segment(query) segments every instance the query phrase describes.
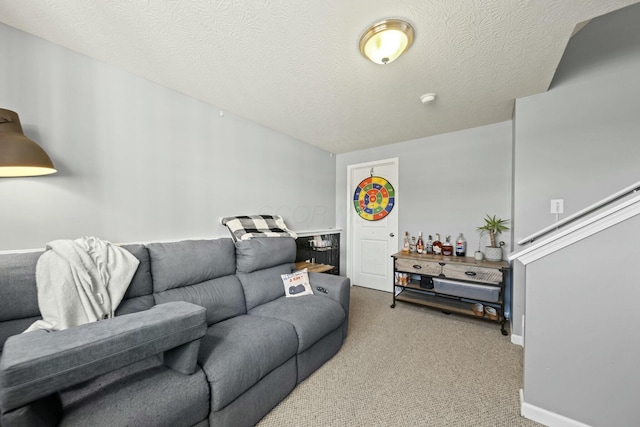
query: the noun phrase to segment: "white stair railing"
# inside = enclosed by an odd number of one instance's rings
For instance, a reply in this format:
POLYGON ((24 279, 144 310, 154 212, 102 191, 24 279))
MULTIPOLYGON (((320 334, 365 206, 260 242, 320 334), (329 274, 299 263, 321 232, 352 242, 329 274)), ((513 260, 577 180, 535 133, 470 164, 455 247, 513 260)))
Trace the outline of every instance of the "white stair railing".
POLYGON ((569 216, 562 220, 540 230, 533 234, 522 239, 517 242, 520 245, 531 243, 540 237, 556 230, 563 226, 592 213, 599 209, 624 197, 634 193, 640 190, 640 181, 639 181, 581 210, 569 216))
POLYGON ((640 192, 632 191, 635 195, 596 214, 576 223, 564 228, 557 233, 530 245, 518 252, 512 254, 507 258, 511 261, 517 259, 525 265, 559 250, 596 233, 632 217, 640 214, 640 192))

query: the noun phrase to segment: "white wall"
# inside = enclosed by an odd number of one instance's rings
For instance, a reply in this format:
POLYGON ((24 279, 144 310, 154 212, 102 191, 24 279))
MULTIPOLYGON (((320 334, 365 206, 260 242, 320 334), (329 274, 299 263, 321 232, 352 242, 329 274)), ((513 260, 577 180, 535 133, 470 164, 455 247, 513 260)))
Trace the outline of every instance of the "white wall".
MULTIPOLYGON (((640 5, 634 5, 595 19, 573 37, 560 64, 551 89, 545 93, 517 100, 515 113, 514 194, 514 241, 519 240, 555 222, 555 215, 550 214, 550 199, 564 199, 564 213, 561 218, 570 215, 639 180, 640 150, 640 121, 637 116, 640 109, 640 33, 637 28, 640 21, 640 5)), ((524 276, 516 263, 514 267, 513 300, 514 333, 520 335, 522 331, 520 319, 524 311, 524 276)))
MULTIPOLYGON (((355 188, 347 190, 347 165, 355 164, 395 157, 399 157, 399 183, 393 183, 398 192, 399 232, 402 236, 407 229, 414 236, 420 231, 425 235, 439 233, 444 240, 444 235, 452 235, 452 242, 461 231, 468 241, 468 256, 473 256, 473 251, 478 249, 479 237, 475 227, 483 225, 485 214, 495 214, 504 219, 510 218, 511 206, 511 183, 512 127, 510 121, 491 125, 337 155, 336 208, 337 227, 346 230, 347 203, 352 199, 355 188)), ((346 241, 343 237, 341 267, 346 272, 346 241)), ((509 253, 510 233, 506 232, 499 237, 507 243, 505 253, 509 253)), ((483 237, 482 249, 488 244, 488 237, 483 237)))
POLYGON ((125 72, 4 25, 0 23, 0 107, 16 111, 20 116, 26 135, 37 142, 48 152, 59 172, 45 177, 0 179, 0 250, 43 247, 49 240, 93 235, 116 242, 148 241, 197 237, 229 236, 227 230, 217 222, 219 217, 243 214, 274 213, 283 215, 288 225, 295 230, 325 229, 335 226, 335 157, 324 151, 226 112, 221 117, 219 109, 125 72))
POLYGON ((638 313, 637 309, 640 293, 636 264, 640 256, 640 243, 637 238, 640 227, 640 216, 636 216, 527 265, 526 308, 526 345, 524 351, 524 381, 523 400, 528 417, 549 425, 627 426, 638 425, 638 407, 637 398, 640 394, 640 373, 638 362, 640 351, 640 341, 637 337, 638 313), (624 242, 620 251, 597 249, 617 247, 619 242, 624 242), (583 424, 559 423, 564 417, 583 424))
MULTIPOLYGON (((554 218, 549 212, 549 199, 565 198, 565 217, 637 181, 640 159, 638 112, 640 108, 640 35, 637 24, 640 20, 640 5, 635 5, 593 20, 570 41, 549 93, 517 100, 515 120, 514 207, 514 238, 518 240, 551 223, 554 218)), ((625 325, 634 324, 634 302, 637 298, 634 262, 638 254, 638 221, 634 220, 588 239, 554 256, 526 267, 526 281, 522 266, 516 263, 514 279, 514 319, 521 313, 526 314, 524 402, 541 410, 591 425, 631 425, 637 420, 637 408, 632 396, 638 395, 636 363, 628 354, 638 354, 637 341, 631 338, 625 325)))

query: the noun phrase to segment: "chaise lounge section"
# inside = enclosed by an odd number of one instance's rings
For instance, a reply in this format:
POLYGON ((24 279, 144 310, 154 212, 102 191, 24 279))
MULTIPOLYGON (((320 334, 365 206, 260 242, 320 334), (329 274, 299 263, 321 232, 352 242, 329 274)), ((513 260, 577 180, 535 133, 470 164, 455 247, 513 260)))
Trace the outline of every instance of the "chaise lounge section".
POLYGON ((124 425, 253 426, 301 382, 339 351, 347 335, 350 285, 348 278, 316 273, 308 273, 314 294, 286 298, 281 274, 290 274, 295 268, 295 241, 290 238, 255 238, 234 243, 231 239, 200 240, 123 246, 141 262, 114 318, 57 332, 31 332, 17 336, 39 317, 35 279, 35 267, 39 253, 0 255, 0 262, 0 394, 1 425, 124 425), (36 383, 48 383, 50 378, 63 376, 62 372, 81 372, 64 377, 57 386, 35 393, 36 383), (56 370, 46 367, 56 357, 56 370), (100 369, 82 369, 91 362, 100 369), (143 346, 150 339, 155 345, 143 346))

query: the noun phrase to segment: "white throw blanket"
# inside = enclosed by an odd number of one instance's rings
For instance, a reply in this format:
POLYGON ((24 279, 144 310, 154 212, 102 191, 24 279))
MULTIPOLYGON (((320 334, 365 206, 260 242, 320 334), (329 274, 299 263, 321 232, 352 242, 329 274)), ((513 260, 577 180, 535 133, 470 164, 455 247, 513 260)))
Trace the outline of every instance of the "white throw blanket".
POLYGON ((47 244, 45 251, 38 260, 36 268, 36 279, 39 308, 43 319, 35 322, 25 332, 41 329, 59 330, 111 317, 120 303, 134 275, 139 263, 138 259, 126 250, 94 237, 85 237, 75 240, 56 240, 47 244))

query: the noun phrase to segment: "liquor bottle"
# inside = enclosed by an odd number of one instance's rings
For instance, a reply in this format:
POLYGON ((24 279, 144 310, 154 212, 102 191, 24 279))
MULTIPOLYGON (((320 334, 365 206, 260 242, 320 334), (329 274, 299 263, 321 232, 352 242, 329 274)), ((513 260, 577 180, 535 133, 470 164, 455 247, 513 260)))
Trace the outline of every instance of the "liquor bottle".
POLYGON ((428 237, 427 241, 425 245, 425 253, 429 254, 433 254, 433 240, 431 235, 428 235, 428 237))
POLYGON ((450 236, 446 236, 445 242, 442 245, 442 255, 448 256, 452 256, 453 254, 453 246, 450 241, 450 236))
POLYGON ((417 241, 416 248, 417 253, 420 254, 424 253, 424 242, 422 236, 422 232, 419 232, 419 236, 417 241))
POLYGON ((466 249, 467 243, 462 233, 461 232, 456 240, 455 249, 455 255, 458 256, 462 256, 462 257, 466 256, 466 249))
POLYGON ((404 253, 409 253, 410 249, 410 245, 409 232, 407 231, 405 231, 404 241, 402 251, 404 253))
POLYGON ((433 249, 433 253, 436 255, 441 255, 442 253, 442 242, 440 241, 440 237, 439 233, 436 233, 435 236, 435 240, 434 240, 432 245, 433 249))
POLYGON ((415 253, 416 251, 416 237, 414 236, 411 237, 410 249, 410 253, 415 253))

